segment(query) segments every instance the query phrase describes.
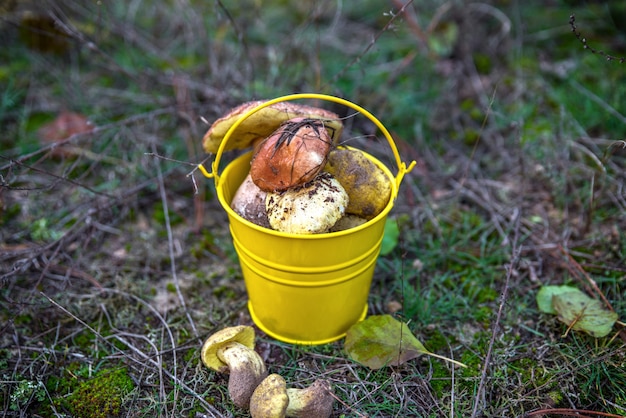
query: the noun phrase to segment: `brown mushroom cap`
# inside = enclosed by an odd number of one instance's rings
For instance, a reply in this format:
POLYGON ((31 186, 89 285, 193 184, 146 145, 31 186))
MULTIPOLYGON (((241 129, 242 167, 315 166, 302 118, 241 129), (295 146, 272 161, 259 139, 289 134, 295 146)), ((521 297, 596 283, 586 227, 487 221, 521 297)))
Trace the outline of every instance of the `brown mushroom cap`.
POLYGON ((287 409, 289 401, 287 393, 286 383, 283 377, 277 374, 271 374, 259 384, 252 395, 250 402, 250 413, 252 418, 283 418, 287 409))
POLYGON ((251 162, 250 173, 253 182, 262 190, 268 192, 283 191, 303 184, 313 180, 326 164, 327 156, 332 146, 332 141, 323 122, 317 119, 299 117, 287 121, 257 146, 251 162))
MULTIPOLYGON (((335 142, 340 136, 343 126, 337 114, 320 108, 289 102, 279 102, 259 110, 244 120, 230 138, 224 149, 226 151, 234 149, 244 149, 251 146, 255 141, 264 139, 277 129, 283 122, 298 117, 324 119, 330 135, 335 142)), ((232 109, 224 116, 214 122, 203 137, 203 148, 208 153, 216 153, 225 135, 230 128, 242 115, 265 102, 261 100, 244 103, 232 109)))

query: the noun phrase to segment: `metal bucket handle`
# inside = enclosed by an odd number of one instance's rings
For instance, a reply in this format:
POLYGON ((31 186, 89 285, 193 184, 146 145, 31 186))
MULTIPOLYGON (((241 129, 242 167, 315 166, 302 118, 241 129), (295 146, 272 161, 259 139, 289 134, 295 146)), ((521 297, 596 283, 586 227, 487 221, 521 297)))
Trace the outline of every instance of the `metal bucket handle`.
POLYGON ((219 183, 219 173, 218 175, 219 164, 226 145, 231 135, 243 121, 256 112, 264 108, 280 102, 301 99, 314 99, 334 102, 351 108, 361 113, 373 122, 380 130, 388 141, 396 162, 398 168, 398 172, 395 178, 396 184, 398 190, 405 174, 411 171, 417 162, 413 161, 408 165, 402 161, 395 143, 390 133, 380 121, 375 116, 365 109, 358 105, 349 101, 335 96, 313 93, 299 93, 279 97, 265 102, 243 114, 229 129, 221 142, 212 165, 212 172, 208 173, 202 164, 198 164, 198 169, 208 178, 214 178, 216 187, 219 183))

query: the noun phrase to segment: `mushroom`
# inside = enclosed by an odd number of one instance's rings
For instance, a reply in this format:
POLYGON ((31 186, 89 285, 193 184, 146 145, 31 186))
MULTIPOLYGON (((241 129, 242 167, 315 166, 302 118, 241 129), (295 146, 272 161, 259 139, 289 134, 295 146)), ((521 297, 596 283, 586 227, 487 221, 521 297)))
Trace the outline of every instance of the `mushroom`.
POLYGON ((364 155, 362 151, 352 148, 337 148, 329 153, 327 165, 324 170, 332 174, 344 187, 349 197, 349 203, 345 213, 353 214, 368 220, 372 219, 385 209, 391 197, 392 187, 390 180, 385 174, 382 169, 364 155))
POLYGON ((266 211, 265 202, 267 193, 258 188, 252 180, 249 173, 237 190, 231 202, 232 209, 243 218, 257 225, 267 228, 271 228, 266 211))
MULTIPOLYGON (((331 131, 332 138, 335 143, 341 134, 343 126, 339 116, 335 113, 320 108, 289 102, 278 102, 261 109, 252 114, 243 121, 239 125, 224 149, 226 151, 234 149, 244 149, 251 146, 255 141, 264 139, 277 129, 284 122, 297 117, 321 119, 326 127, 331 131)), ((226 133, 237 120, 249 111, 263 104, 264 100, 243 103, 232 109, 225 115, 214 122, 203 137, 203 148, 208 153, 216 153, 226 133)))
POLYGON ((254 391, 250 400, 250 413, 252 418, 282 418, 286 416, 285 414, 289 403, 289 399, 287 393, 286 383, 283 377, 277 374, 270 374, 260 383, 254 391))
POLYGON ((229 394, 234 404, 242 408, 248 408, 253 391, 257 386, 268 374, 263 360, 254 349, 255 332, 251 326, 236 326, 223 329, 212 335, 206 340, 202 347, 201 356, 203 363, 212 370, 222 373, 230 373, 228 385, 229 394))
POLYGON ((290 189, 283 192, 268 193, 265 202, 270 225, 273 229, 283 232, 297 234, 311 234, 327 232, 343 215, 348 204, 348 195, 342 186, 331 174, 323 172, 312 181, 302 186, 290 189))
POLYGON ((319 379, 313 382, 311 386, 303 389, 287 388, 284 378, 277 374, 271 374, 255 389, 250 402, 250 410, 252 418, 281 418, 285 417, 302 418, 329 418, 332 412, 334 398, 331 385, 328 381, 319 379))
POLYGON ((326 128, 324 121, 312 118, 294 118, 284 123, 275 131, 257 146, 250 167, 250 174, 254 183, 262 190, 267 192, 282 191, 307 183, 314 179, 325 166, 332 144, 332 140, 326 128))
POLYGON ((336 232, 351 229, 359 226, 367 222, 367 219, 360 217, 356 215, 346 213, 343 217, 338 220, 328 232, 336 232))
POLYGON ((287 395, 289 399, 289 403, 286 412, 286 417, 307 418, 327 418, 331 415, 333 407, 334 399, 332 388, 329 382, 325 380, 317 379, 308 387, 303 389, 287 388, 287 395))

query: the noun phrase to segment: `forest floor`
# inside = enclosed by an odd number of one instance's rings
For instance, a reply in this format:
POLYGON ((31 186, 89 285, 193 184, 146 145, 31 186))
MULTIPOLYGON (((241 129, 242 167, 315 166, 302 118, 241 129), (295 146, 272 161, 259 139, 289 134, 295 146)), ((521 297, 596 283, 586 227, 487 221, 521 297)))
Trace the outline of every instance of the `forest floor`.
MULTIPOLYGON (((375 114, 391 132, 404 162, 418 163, 404 178, 388 221, 398 226, 399 236, 385 236, 390 247, 379 257, 368 300, 370 315, 388 314, 405 323, 430 352, 464 363, 466 368, 429 356, 374 370, 350 359, 340 341, 317 346, 284 344, 257 330, 257 349, 270 371, 283 375, 290 387, 306 387, 319 377, 330 381, 336 398, 332 416, 410 417, 626 416, 626 62, 626 16, 618 3, 554 0, 545 2, 381 1, 239 1, 236 6, 223 1, 165 0, 47 2, 43 5, 27 1, 4 1, 0 7, 0 410, 6 417, 168 417, 249 416, 228 398, 228 376, 207 369, 199 359, 203 341, 220 328, 253 323, 246 306, 248 297, 224 210, 218 202, 214 183, 199 173, 196 164, 214 161, 200 146, 207 126, 239 103, 300 92, 324 93, 346 98, 375 114), (537 293, 548 285, 571 285, 619 316, 607 336, 589 335, 575 325, 599 320, 584 311, 567 324, 538 308, 537 293)), ((337 104, 313 102, 345 117, 342 142, 369 151, 396 172, 395 161, 383 136, 363 118, 337 104)), ((223 167, 237 154, 227 154, 223 167)))

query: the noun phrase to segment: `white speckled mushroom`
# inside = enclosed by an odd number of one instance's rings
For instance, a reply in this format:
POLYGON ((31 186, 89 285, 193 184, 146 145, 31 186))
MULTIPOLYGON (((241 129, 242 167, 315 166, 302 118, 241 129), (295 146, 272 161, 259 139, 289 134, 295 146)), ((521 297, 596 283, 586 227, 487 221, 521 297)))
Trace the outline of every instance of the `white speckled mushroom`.
POLYGON ((299 187, 280 192, 268 193, 266 199, 266 209, 270 224, 273 229, 283 232, 297 234, 313 234, 327 232, 343 215, 348 204, 348 195, 340 183, 329 173, 322 172, 311 182, 299 187))

